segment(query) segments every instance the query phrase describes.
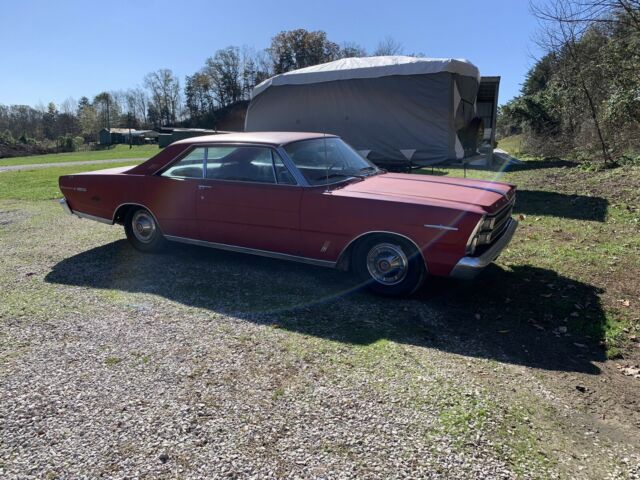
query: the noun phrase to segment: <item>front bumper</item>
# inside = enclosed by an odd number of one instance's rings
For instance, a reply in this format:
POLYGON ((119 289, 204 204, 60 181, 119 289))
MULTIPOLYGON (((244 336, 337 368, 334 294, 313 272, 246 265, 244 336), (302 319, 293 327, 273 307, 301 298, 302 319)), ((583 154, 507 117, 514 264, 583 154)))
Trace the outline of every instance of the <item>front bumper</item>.
POLYGON ((476 257, 465 257, 461 258, 451 272, 450 277, 461 279, 472 279, 481 271, 498 257, 502 251, 508 244, 512 238, 516 230, 518 222, 512 218, 504 232, 492 246, 485 252, 481 255, 476 257))
POLYGON ((73 213, 66 200, 66 198, 64 198, 59 201, 59 202, 61 206, 66 213, 70 215, 73 215, 73 213))

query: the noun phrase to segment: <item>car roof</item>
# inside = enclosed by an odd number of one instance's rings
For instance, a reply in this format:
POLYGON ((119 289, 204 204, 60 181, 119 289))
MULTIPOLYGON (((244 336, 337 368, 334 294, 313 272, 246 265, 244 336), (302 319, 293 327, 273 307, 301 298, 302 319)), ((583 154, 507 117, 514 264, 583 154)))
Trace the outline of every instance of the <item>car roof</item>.
POLYGON ((229 143, 252 143, 267 144, 276 146, 304 140, 327 137, 337 137, 334 135, 321 133, 307 132, 235 132, 237 133, 217 134, 193 137, 174 142, 174 144, 229 143))

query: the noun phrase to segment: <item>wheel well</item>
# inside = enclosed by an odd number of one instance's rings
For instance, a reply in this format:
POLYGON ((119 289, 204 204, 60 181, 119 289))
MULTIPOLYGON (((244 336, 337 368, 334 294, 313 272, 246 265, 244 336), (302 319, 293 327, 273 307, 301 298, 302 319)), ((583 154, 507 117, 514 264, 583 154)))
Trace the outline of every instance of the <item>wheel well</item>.
POLYGON ((130 210, 133 208, 139 207, 138 205, 130 204, 125 204, 118 207, 115 213, 113 218, 114 222, 118 224, 123 225, 126 217, 130 210))
POLYGON ((356 245, 374 236, 379 236, 394 237, 408 241, 415 247, 426 269, 426 262, 423 254, 414 241, 403 235, 392 232, 372 231, 361 235, 351 240, 339 256, 336 266, 339 270, 350 270, 352 266, 352 255, 356 245))

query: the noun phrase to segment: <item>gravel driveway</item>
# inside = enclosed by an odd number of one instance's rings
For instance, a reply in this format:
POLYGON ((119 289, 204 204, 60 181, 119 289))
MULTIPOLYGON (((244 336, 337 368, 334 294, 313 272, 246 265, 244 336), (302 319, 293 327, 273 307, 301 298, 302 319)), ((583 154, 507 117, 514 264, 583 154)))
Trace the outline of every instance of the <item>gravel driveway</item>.
POLYGON ((122 230, 64 216, 52 202, 0 204, 2 255, 0 262, 0 478, 486 478, 638 478, 640 459, 633 426, 594 419, 588 410, 572 402, 576 381, 590 389, 601 379, 580 371, 550 372, 516 362, 450 327, 455 320, 449 312, 420 297, 407 300, 389 300, 351 291, 353 284, 348 275, 318 268, 189 247, 176 247, 161 255, 140 255, 124 243, 122 230))

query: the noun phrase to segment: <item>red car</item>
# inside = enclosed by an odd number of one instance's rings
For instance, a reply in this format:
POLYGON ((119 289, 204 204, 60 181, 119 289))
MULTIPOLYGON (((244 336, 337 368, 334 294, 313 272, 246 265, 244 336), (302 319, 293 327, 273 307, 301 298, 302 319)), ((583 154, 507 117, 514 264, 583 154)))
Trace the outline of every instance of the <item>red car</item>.
POLYGON ((313 133, 258 132, 204 136, 176 142, 141 165, 59 177, 59 184, 64 197, 60 202, 68 213, 109 224, 121 224, 134 247, 145 252, 159 250, 168 240, 266 256, 352 271, 375 292, 392 295, 408 294, 419 288, 427 274, 463 278, 472 277, 496 258, 512 238, 517 225, 511 214, 515 199, 515 186, 501 183, 413 174, 389 173, 374 166, 336 136, 313 133))

